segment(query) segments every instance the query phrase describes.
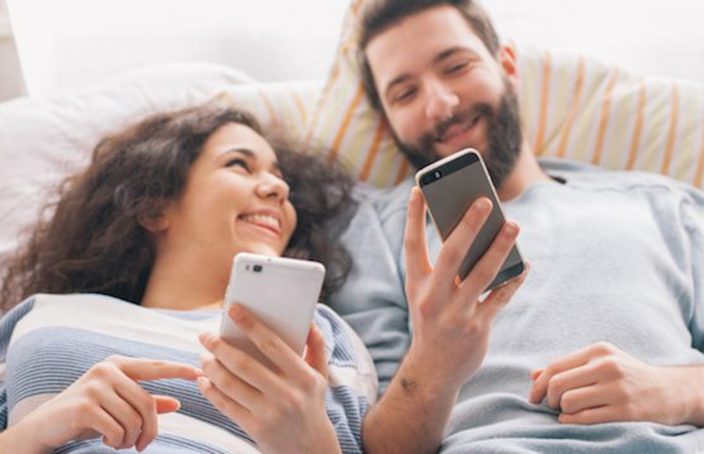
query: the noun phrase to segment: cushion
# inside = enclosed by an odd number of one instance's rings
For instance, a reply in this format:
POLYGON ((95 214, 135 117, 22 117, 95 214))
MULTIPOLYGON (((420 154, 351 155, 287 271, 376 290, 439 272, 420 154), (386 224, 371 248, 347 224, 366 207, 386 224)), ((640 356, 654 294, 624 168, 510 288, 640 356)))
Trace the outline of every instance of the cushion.
POLYGON ((179 108, 205 102, 217 95, 238 107, 254 113, 260 120, 265 131, 275 130, 284 132, 288 141, 300 141, 312 104, 320 90, 320 83, 283 83, 257 84, 240 71, 220 65, 188 63, 156 66, 127 73, 97 85, 49 98, 22 98, 0 104, 0 219, 0 258, 15 249, 19 231, 25 226, 35 222, 40 208, 52 195, 52 190, 64 177, 77 171, 89 162, 93 148, 103 136, 156 111, 179 108))
MULTIPOLYGON (((688 82, 642 77, 579 55, 555 53, 512 43, 517 53, 521 82, 518 95, 525 132, 537 155, 566 157, 596 164, 615 170, 636 169, 661 173, 702 188, 704 168, 704 85, 688 82)), ((308 125, 309 146, 312 150, 327 153, 348 163, 358 177, 379 186, 392 186, 407 177, 412 169, 394 145, 387 125, 367 101, 358 72, 356 43, 361 13, 368 0, 355 0, 349 8, 344 21, 337 54, 317 105, 308 125)))

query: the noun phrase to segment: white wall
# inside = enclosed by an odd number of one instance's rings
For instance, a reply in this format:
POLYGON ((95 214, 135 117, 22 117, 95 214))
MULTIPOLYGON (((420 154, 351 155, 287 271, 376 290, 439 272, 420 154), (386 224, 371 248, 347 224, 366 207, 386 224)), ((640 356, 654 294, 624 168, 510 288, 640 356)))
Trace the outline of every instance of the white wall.
POLYGON ((8 0, 28 88, 32 95, 43 95, 59 90, 83 85, 135 66, 159 62, 193 60, 222 63, 242 69, 257 79, 267 81, 321 78, 327 73, 336 47, 337 36, 347 4, 344 0, 14 0, 8 0))
POLYGON ((9 20, 7 16, 7 10, 3 0, 0 0, 0 101, 7 100, 24 94, 24 86, 15 44, 11 31, 9 20))
MULTIPOLYGON (((87 84, 136 66, 174 60, 195 60, 224 63, 239 68, 264 81, 321 78, 327 74, 336 46, 343 15, 350 0, 8 0, 27 85, 31 95, 43 95, 87 84)), ((704 0, 482 0, 492 14, 502 35, 550 49, 584 53, 651 75, 685 78, 704 82, 704 28, 700 24, 704 18, 704 0)), ((12 72, 13 58, 0 56, 3 77, 12 72)))
POLYGON ((586 1, 564 0, 482 0, 485 6, 493 16, 502 35, 512 37, 519 42, 531 42, 543 48, 559 51, 579 52, 641 73, 658 76, 683 78, 704 83, 704 0, 590 0, 586 1))

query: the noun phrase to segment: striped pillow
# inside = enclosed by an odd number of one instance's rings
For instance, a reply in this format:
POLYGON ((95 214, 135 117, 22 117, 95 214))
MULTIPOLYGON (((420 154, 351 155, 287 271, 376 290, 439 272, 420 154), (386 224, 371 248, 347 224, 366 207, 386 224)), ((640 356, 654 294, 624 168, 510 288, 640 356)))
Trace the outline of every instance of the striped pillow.
MULTIPOLYGON (((521 81, 519 100, 526 134, 537 155, 565 157, 597 164, 614 170, 637 169, 661 173, 702 188, 704 168, 704 86, 686 82, 641 77, 578 55, 560 55, 516 45, 521 81)), ((397 150, 385 122, 367 101, 358 72, 355 54, 360 12, 365 0, 354 0, 345 19, 338 53, 315 110, 308 124, 307 141, 311 151, 326 153, 347 163, 359 178, 379 186, 392 186, 407 177, 412 169, 397 150)))
POLYGON ((307 126, 321 89, 321 83, 317 81, 297 81, 295 82, 265 83, 253 83, 234 85, 230 85, 218 94, 216 98, 227 105, 250 112, 258 119, 264 130, 267 139, 282 142, 295 147, 305 145, 307 126))

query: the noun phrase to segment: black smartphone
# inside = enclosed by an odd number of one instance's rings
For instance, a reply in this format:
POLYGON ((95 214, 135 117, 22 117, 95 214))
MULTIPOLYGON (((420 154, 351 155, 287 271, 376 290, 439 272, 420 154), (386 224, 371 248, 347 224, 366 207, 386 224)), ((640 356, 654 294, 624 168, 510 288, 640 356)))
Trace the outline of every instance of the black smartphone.
MULTIPOLYGON (((488 249, 504 224, 505 220, 496 192, 480 154, 474 149, 464 149, 419 170, 416 174, 416 182, 424 196, 432 219, 443 241, 447 238, 460 221, 471 204, 480 197, 488 197, 493 205, 490 215, 471 246, 470 246, 458 271, 458 276, 463 280, 488 249)), ((515 244, 494 280, 487 288, 487 291, 497 287, 522 273, 525 267, 520 252, 515 244)))

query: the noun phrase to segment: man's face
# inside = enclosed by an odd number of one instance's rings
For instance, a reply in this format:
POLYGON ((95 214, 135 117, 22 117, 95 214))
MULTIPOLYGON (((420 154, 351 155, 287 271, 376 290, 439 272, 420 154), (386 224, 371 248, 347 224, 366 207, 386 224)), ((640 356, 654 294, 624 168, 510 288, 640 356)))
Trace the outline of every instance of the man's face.
POLYGON ((453 6, 441 6, 431 8, 406 18, 371 40, 365 50, 383 107, 393 131, 397 144, 413 164, 420 167, 464 148, 471 147, 480 151, 495 184, 499 189, 513 168, 521 147, 521 133, 516 96, 503 68, 469 26, 464 17, 453 6))

